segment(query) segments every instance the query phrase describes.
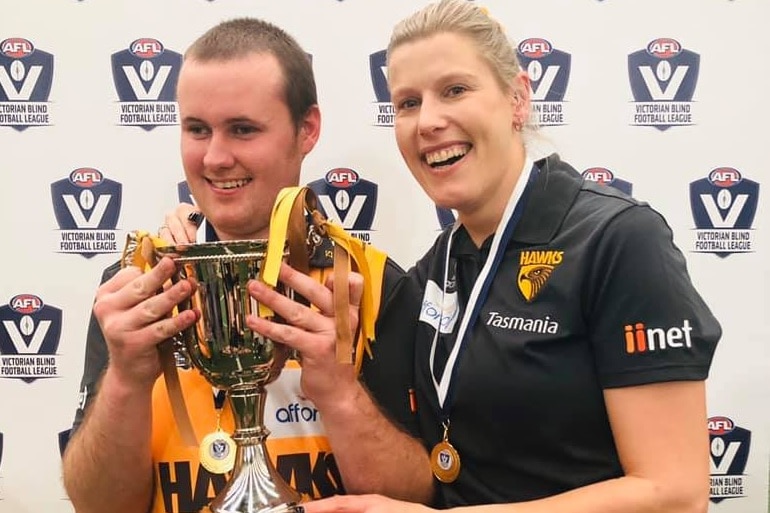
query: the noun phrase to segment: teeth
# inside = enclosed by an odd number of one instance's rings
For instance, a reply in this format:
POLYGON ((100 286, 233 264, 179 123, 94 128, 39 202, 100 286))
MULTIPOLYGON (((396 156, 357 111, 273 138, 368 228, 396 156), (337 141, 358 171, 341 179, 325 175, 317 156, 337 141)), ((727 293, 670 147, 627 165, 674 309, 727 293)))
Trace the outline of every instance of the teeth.
POLYGON ((251 181, 250 179, 239 179, 241 180, 221 181, 210 181, 214 186, 221 189, 230 189, 242 187, 251 181))
POLYGON ((452 158, 464 156, 469 150, 468 146, 460 145, 462 146, 454 146, 450 148, 440 150, 426 154, 425 157, 426 161, 429 165, 440 164, 452 158))

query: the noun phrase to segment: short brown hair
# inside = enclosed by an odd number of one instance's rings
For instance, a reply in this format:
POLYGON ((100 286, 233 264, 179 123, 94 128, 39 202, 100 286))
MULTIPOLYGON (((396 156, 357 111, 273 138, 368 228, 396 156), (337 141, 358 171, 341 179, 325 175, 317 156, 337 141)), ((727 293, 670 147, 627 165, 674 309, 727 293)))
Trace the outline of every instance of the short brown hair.
POLYGON ((244 57, 252 53, 268 53, 275 56, 283 73, 285 100, 295 126, 299 127, 309 109, 318 103, 316 85, 309 55, 302 49, 295 39, 282 29, 266 21, 254 18, 238 18, 220 23, 209 30, 192 43, 185 53, 184 57, 204 62, 220 60, 224 61, 244 57))

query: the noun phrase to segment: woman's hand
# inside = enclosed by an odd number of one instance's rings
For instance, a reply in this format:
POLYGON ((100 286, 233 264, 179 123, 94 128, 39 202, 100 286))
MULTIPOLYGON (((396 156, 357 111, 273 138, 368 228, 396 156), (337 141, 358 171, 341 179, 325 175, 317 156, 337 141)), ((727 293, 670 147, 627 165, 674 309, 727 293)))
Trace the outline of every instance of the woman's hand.
POLYGON ((203 217, 201 213, 197 211, 193 205, 186 203, 180 203, 173 211, 169 212, 165 215, 164 223, 158 228, 158 236, 162 238, 170 244, 185 244, 195 242, 198 227, 203 217), (194 219, 198 219, 197 223, 194 219))
POLYGON ((395 500, 379 495, 349 495, 345 496, 337 496, 310 502, 302 505, 305 513, 424 513, 434 510, 423 505, 395 500))

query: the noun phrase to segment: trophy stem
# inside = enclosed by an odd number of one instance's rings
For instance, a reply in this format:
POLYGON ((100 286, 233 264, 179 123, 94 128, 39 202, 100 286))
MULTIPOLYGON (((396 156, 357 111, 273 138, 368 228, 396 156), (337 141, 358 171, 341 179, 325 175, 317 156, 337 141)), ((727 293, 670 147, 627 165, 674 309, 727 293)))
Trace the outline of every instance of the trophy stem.
POLYGON ((233 413, 236 428, 233 437, 237 445, 234 468, 226 486, 203 512, 219 513, 294 513, 301 498, 299 494, 286 484, 270 460, 265 441, 270 432, 264 425, 264 413, 266 393, 263 385, 246 384, 232 386, 228 391, 228 397, 233 413))

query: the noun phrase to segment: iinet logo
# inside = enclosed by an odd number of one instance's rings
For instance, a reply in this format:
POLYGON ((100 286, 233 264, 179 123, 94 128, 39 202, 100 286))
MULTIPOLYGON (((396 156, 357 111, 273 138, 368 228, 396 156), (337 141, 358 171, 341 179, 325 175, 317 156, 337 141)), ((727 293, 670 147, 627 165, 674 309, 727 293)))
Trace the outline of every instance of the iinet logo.
POLYGON ((626 350, 628 354, 648 352, 670 348, 692 347, 692 343, 690 334, 692 330, 689 320, 684 320, 682 327, 660 328, 646 328, 643 323, 636 323, 632 325, 628 325, 624 326, 626 350))

